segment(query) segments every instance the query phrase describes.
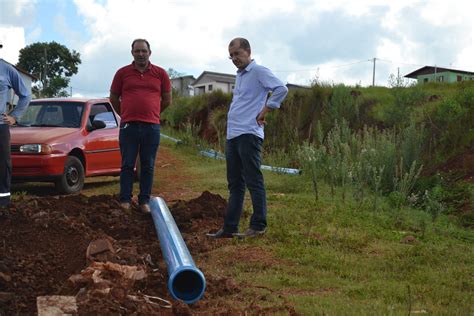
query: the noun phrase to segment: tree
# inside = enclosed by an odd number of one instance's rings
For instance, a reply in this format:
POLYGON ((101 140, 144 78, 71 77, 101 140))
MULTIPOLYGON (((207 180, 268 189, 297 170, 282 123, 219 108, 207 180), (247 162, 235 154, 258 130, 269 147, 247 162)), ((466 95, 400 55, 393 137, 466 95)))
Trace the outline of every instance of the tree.
POLYGON ((182 76, 185 74, 180 72, 179 72, 176 70, 172 68, 168 68, 167 72, 171 80, 172 79, 177 78, 182 76))
POLYGON ((49 43, 43 42, 34 43, 21 49, 19 59, 17 66, 31 73, 40 79, 33 87, 33 92, 37 95, 43 97, 49 97, 68 96, 67 88, 70 81, 70 77, 78 72, 78 65, 81 63, 80 54, 74 50, 70 51, 67 47, 53 41, 49 43))

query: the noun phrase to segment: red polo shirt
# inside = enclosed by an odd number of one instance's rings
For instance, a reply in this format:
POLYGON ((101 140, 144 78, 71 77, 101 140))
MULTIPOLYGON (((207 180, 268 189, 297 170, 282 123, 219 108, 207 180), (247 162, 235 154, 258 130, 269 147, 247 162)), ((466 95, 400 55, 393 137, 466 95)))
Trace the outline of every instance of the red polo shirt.
POLYGON ((111 87, 111 92, 120 96, 121 100, 121 115, 122 122, 139 121, 153 123, 160 123, 161 101, 162 93, 171 91, 171 83, 168 75, 164 69, 150 63, 148 67, 144 73, 138 72, 133 63, 118 70, 114 77, 111 87))

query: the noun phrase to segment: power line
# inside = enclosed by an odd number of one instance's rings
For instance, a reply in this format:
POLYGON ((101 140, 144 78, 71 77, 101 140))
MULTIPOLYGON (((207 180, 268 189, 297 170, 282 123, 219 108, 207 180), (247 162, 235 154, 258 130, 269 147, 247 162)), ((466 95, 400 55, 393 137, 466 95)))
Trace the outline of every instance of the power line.
POLYGON ((362 60, 360 61, 347 64, 345 64, 329 67, 325 67, 328 68, 339 68, 349 66, 351 65, 358 64, 366 62, 371 62, 372 60, 373 59, 370 59, 366 60, 362 60))
MULTIPOLYGON (((343 64, 336 65, 332 66, 315 66, 314 68, 306 69, 282 70, 273 70, 278 73, 278 72, 282 73, 289 72, 299 72, 318 71, 326 69, 333 69, 352 66, 358 64, 369 62, 373 64, 372 69, 372 86, 375 86, 376 66, 376 61, 388 63, 398 66, 403 65, 403 66, 420 67, 427 66, 425 65, 417 64, 402 62, 395 61, 374 57, 370 59, 361 60, 354 62, 343 64)), ((400 67, 397 67, 398 77, 400 72, 400 67)))
MULTIPOLYGON (((299 72, 316 71, 322 69, 332 69, 351 66, 357 64, 368 62, 374 63, 374 58, 372 58, 349 63, 332 66, 322 66, 318 65, 312 68, 304 69, 282 70, 272 70, 275 72, 299 72)), ((375 58, 378 61, 389 63, 396 65, 403 65, 417 67, 422 67, 427 65, 425 64, 418 64, 402 62, 379 58, 375 58)))
POLYGON ((385 62, 397 65, 401 65, 414 66, 418 67, 425 66, 425 65, 418 64, 404 63, 405 62, 392 61, 384 59, 377 58, 377 60, 384 62, 385 62))

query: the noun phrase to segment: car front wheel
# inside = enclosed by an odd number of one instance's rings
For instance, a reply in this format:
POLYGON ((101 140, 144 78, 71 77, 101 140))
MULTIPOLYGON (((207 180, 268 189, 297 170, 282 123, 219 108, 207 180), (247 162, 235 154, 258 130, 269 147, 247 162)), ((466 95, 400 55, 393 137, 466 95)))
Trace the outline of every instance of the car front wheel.
POLYGON ((67 159, 64 167, 64 171, 60 179, 55 182, 56 189, 63 194, 70 194, 79 192, 83 188, 84 182, 84 168, 81 162, 78 158, 70 155, 67 159))

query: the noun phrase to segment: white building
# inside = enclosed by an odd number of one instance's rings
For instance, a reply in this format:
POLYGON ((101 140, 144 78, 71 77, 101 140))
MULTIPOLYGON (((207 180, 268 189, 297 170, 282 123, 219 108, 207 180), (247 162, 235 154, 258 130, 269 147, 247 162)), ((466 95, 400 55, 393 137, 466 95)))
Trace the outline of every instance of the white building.
POLYGON ((194 88, 194 95, 198 95, 211 92, 217 90, 221 90, 225 93, 229 93, 233 91, 235 84, 236 79, 236 75, 206 71, 204 71, 194 82, 192 85, 194 88))
POLYGON ((171 79, 172 88, 177 91, 179 95, 186 96, 193 96, 194 94, 194 88, 192 85, 195 81, 196 80, 194 76, 190 75, 185 75, 187 76, 182 76, 174 78, 171 79))

